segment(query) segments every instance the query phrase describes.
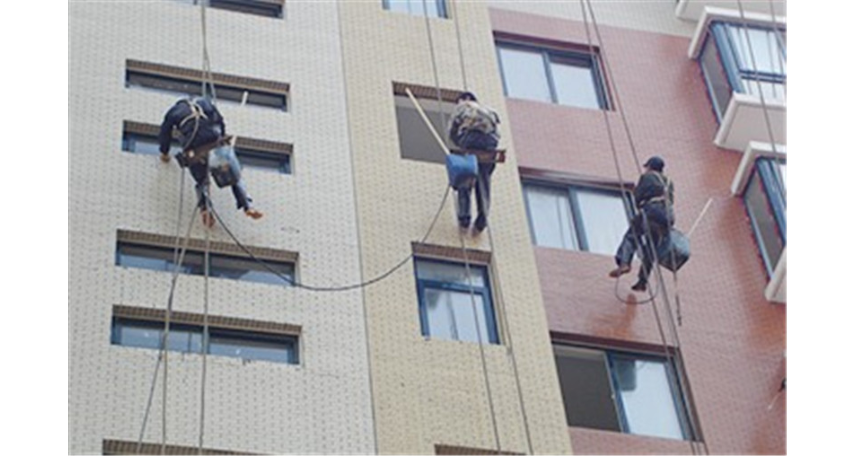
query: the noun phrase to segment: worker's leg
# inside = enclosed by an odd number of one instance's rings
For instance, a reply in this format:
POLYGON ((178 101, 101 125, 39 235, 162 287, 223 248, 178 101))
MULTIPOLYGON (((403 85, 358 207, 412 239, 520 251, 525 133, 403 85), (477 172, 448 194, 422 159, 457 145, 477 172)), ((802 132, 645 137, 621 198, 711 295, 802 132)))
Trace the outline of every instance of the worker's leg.
POLYGON ((635 215, 631 221, 630 225, 624 235, 615 255, 615 260, 618 267, 610 272, 608 276, 617 277, 626 273, 630 272, 632 259, 638 249, 641 238, 644 232, 643 227, 643 219, 641 213, 635 215))
POLYGON ((207 206, 207 198, 206 200, 207 188, 209 185, 209 176, 208 169, 206 164, 194 164, 189 167, 191 175, 196 183, 195 189, 197 196, 197 207, 201 210, 205 210, 207 206))
POLYGON ((491 176, 495 168, 495 163, 480 163, 478 180, 476 190, 476 200, 478 208, 478 216, 475 222, 475 230, 482 231, 487 225, 487 220, 489 215, 491 188, 491 176))
POLYGON ((468 228, 471 222, 471 187, 467 188, 461 188, 457 190, 458 203, 457 206, 457 215, 459 226, 462 228, 468 228))
POLYGON ((246 189, 243 179, 241 179, 235 184, 231 186, 236 203, 238 209, 243 209, 246 215, 254 219, 262 218, 263 213, 252 207, 252 199, 246 189))
POLYGON ((666 213, 664 207, 660 207, 658 204, 646 207, 644 214, 645 221, 647 225, 645 231, 644 244, 642 248, 642 266, 639 273, 637 282, 631 288, 636 291, 646 291, 648 280, 656 259, 656 249, 663 240, 669 229, 669 218, 666 213))

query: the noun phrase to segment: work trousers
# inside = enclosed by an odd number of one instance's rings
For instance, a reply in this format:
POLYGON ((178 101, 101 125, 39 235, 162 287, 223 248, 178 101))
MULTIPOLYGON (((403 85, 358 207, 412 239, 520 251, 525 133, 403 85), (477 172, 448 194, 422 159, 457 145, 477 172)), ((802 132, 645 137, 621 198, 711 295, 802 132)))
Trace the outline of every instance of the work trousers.
MULTIPOLYGON (((197 205, 202 210, 206 209, 207 205, 206 193, 210 187, 210 175, 207 162, 201 163, 197 163, 189 166, 190 172, 196 183, 197 205)), ((238 209, 246 210, 250 208, 252 200, 246 189, 243 178, 231 187, 236 203, 238 209)))
POLYGON ((653 265, 655 248, 669 232, 674 223, 674 217, 666 210, 664 202, 654 202, 646 205, 632 218, 630 226, 627 230, 617 251, 615 258, 617 265, 629 265, 635 253, 641 249, 642 266, 638 275, 639 282, 646 283, 653 265), (647 236, 648 230, 652 239, 647 236), (649 229, 645 229, 645 221, 649 229))
MULTIPOLYGON (((491 176, 495 168, 495 163, 478 163, 478 177, 475 187, 475 193, 478 210, 478 219, 475 224, 482 228, 486 226, 490 205, 491 176)), ((498 141, 494 136, 485 134, 479 131, 472 131, 464 134, 456 144, 460 149, 489 151, 497 149, 498 141)), ((467 225, 471 219, 471 188, 462 188, 457 190, 458 194, 457 216, 460 222, 467 225)))

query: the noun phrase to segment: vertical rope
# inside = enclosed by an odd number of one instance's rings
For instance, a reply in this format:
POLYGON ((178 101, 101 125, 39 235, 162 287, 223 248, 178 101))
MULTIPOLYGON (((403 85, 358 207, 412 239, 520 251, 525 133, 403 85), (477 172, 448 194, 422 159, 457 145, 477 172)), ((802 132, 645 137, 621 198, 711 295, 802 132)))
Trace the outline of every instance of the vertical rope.
MULTIPOLYGON (((198 443, 198 454, 203 454, 203 448, 205 423, 206 390, 207 360, 207 356, 209 349, 209 303, 210 299, 209 290, 210 262, 210 236, 211 228, 206 226, 205 233, 204 270, 204 297, 203 328, 201 345, 202 357, 202 366, 200 396, 200 427, 198 443)), ((209 214, 211 213, 211 203, 209 191, 210 183, 203 190, 206 195, 206 209, 209 214)))

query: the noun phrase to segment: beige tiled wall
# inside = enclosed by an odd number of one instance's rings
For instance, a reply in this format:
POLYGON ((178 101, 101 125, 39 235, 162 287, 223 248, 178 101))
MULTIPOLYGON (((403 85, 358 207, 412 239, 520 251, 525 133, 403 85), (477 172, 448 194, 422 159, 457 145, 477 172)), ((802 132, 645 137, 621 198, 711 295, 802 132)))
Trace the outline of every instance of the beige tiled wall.
MULTIPOLYGON (((358 2, 341 3, 343 48, 354 165, 362 266, 366 278, 379 274, 411 251, 411 242, 423 237, 442 199, 447 180, 443 165, 400 159, 392 87, 393 81, 435 86, 425 18, 390 12, 358 2)), ((423 339, 420 328, 414 271, 410 264, 381 284, 365 290, 368 320, 379 451, 383 453, 433 453, 436 444, 497 450, 480 357, 477 344, 423 339)), ((491 271, 495 298, 513 338, 524 409, 521 405, 507 346, 508 333, 502 335, 505 345, 484 346, 501 451, 528 452, 524 412, 535 453, 568 453, 570 448, 531 245, 509 129, 502 124, 503 146, 510 149, 508 162, 499 166, 493 176, 493 203, 491 223, 495 243, 491 271)), ((464 87, 454 21, 447 19, 429 20, 438 68, 439 85, 445 88, 474 90, 481 101, 496 108, 502 118, 507 120, 501 83, 495 58, 487 6, 485 2, 461 2, 457 5, 468 87, 464 87)), ((428 243, 456 247, 461 246, 451 196, 428 243)), ((477 239, 467 238, 468 248, 491 249, 486 233, 477 239)))
MULTIPOLYGON (((157 355, 156 351, 110 346, 111 307, 116 304, 164 309, 168 296, 169 274, 114 266, 115 239, 117 229, 175 235, 180 171, 174 161, 166 166, 153 156, 138 156, 120 151, 123 120, 158 124, 176 96, 123 87, 126 58, 199 69, 202 51, 199 8, 179 2, 158 2, 73 2, 69 4, 69 443, 69 453, 100 453, 102 439, 137 440, 157 355)), ((220 103, 230 133, 294 144, 293 176, 248 169, 244 173, 250 192, 267 216, 255 223, 236 211, 229 189, 213 189, 213 200, 228 225, 245 244, 299 252, 299 278, 308 283, 322 285, 352 283, 360 281, 352 178, 336 7, 332 2, 288 2, 286 19, 273 19, 214 9, 207 9, 208 42, 213 71, 291 83, 291 112, 220 103)), ((302 365, 295 366, 208 356, 205 447, 264 453, 372 453, 374 446, 362 300, 360 292, 318 294, 277 286, 211 278, 211 314, 301 325, 302 365)), ((169 357, 168 444, 195 446, 199 439, 201 356, 173 354, 169 357)), ((176 289, 175 310, 201 313, 203 308, 203 278, 182 275, 176 289)), ((145 438, 146 442, 160 442, 161 390, 158 385, 145 438)), ((183 231, 194 201, 191 177, 185 182, 183 231)), ((232 242, 221 228, 214 229, 213 240, 232 242)), ((205 239, 198 220, 191 236, 205 239)))

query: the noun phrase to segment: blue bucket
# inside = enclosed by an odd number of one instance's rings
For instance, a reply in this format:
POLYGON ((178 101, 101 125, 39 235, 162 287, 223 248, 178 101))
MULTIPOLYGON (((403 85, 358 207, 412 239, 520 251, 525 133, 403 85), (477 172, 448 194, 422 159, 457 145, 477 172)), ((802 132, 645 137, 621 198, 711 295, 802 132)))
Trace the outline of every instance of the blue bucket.
POLYGON ((474 185, 478 176, 478 165, 476 155, 462 155, 450 154, 446 156, 446 166, 450 185, 456 190, 470 188, 474 185))

